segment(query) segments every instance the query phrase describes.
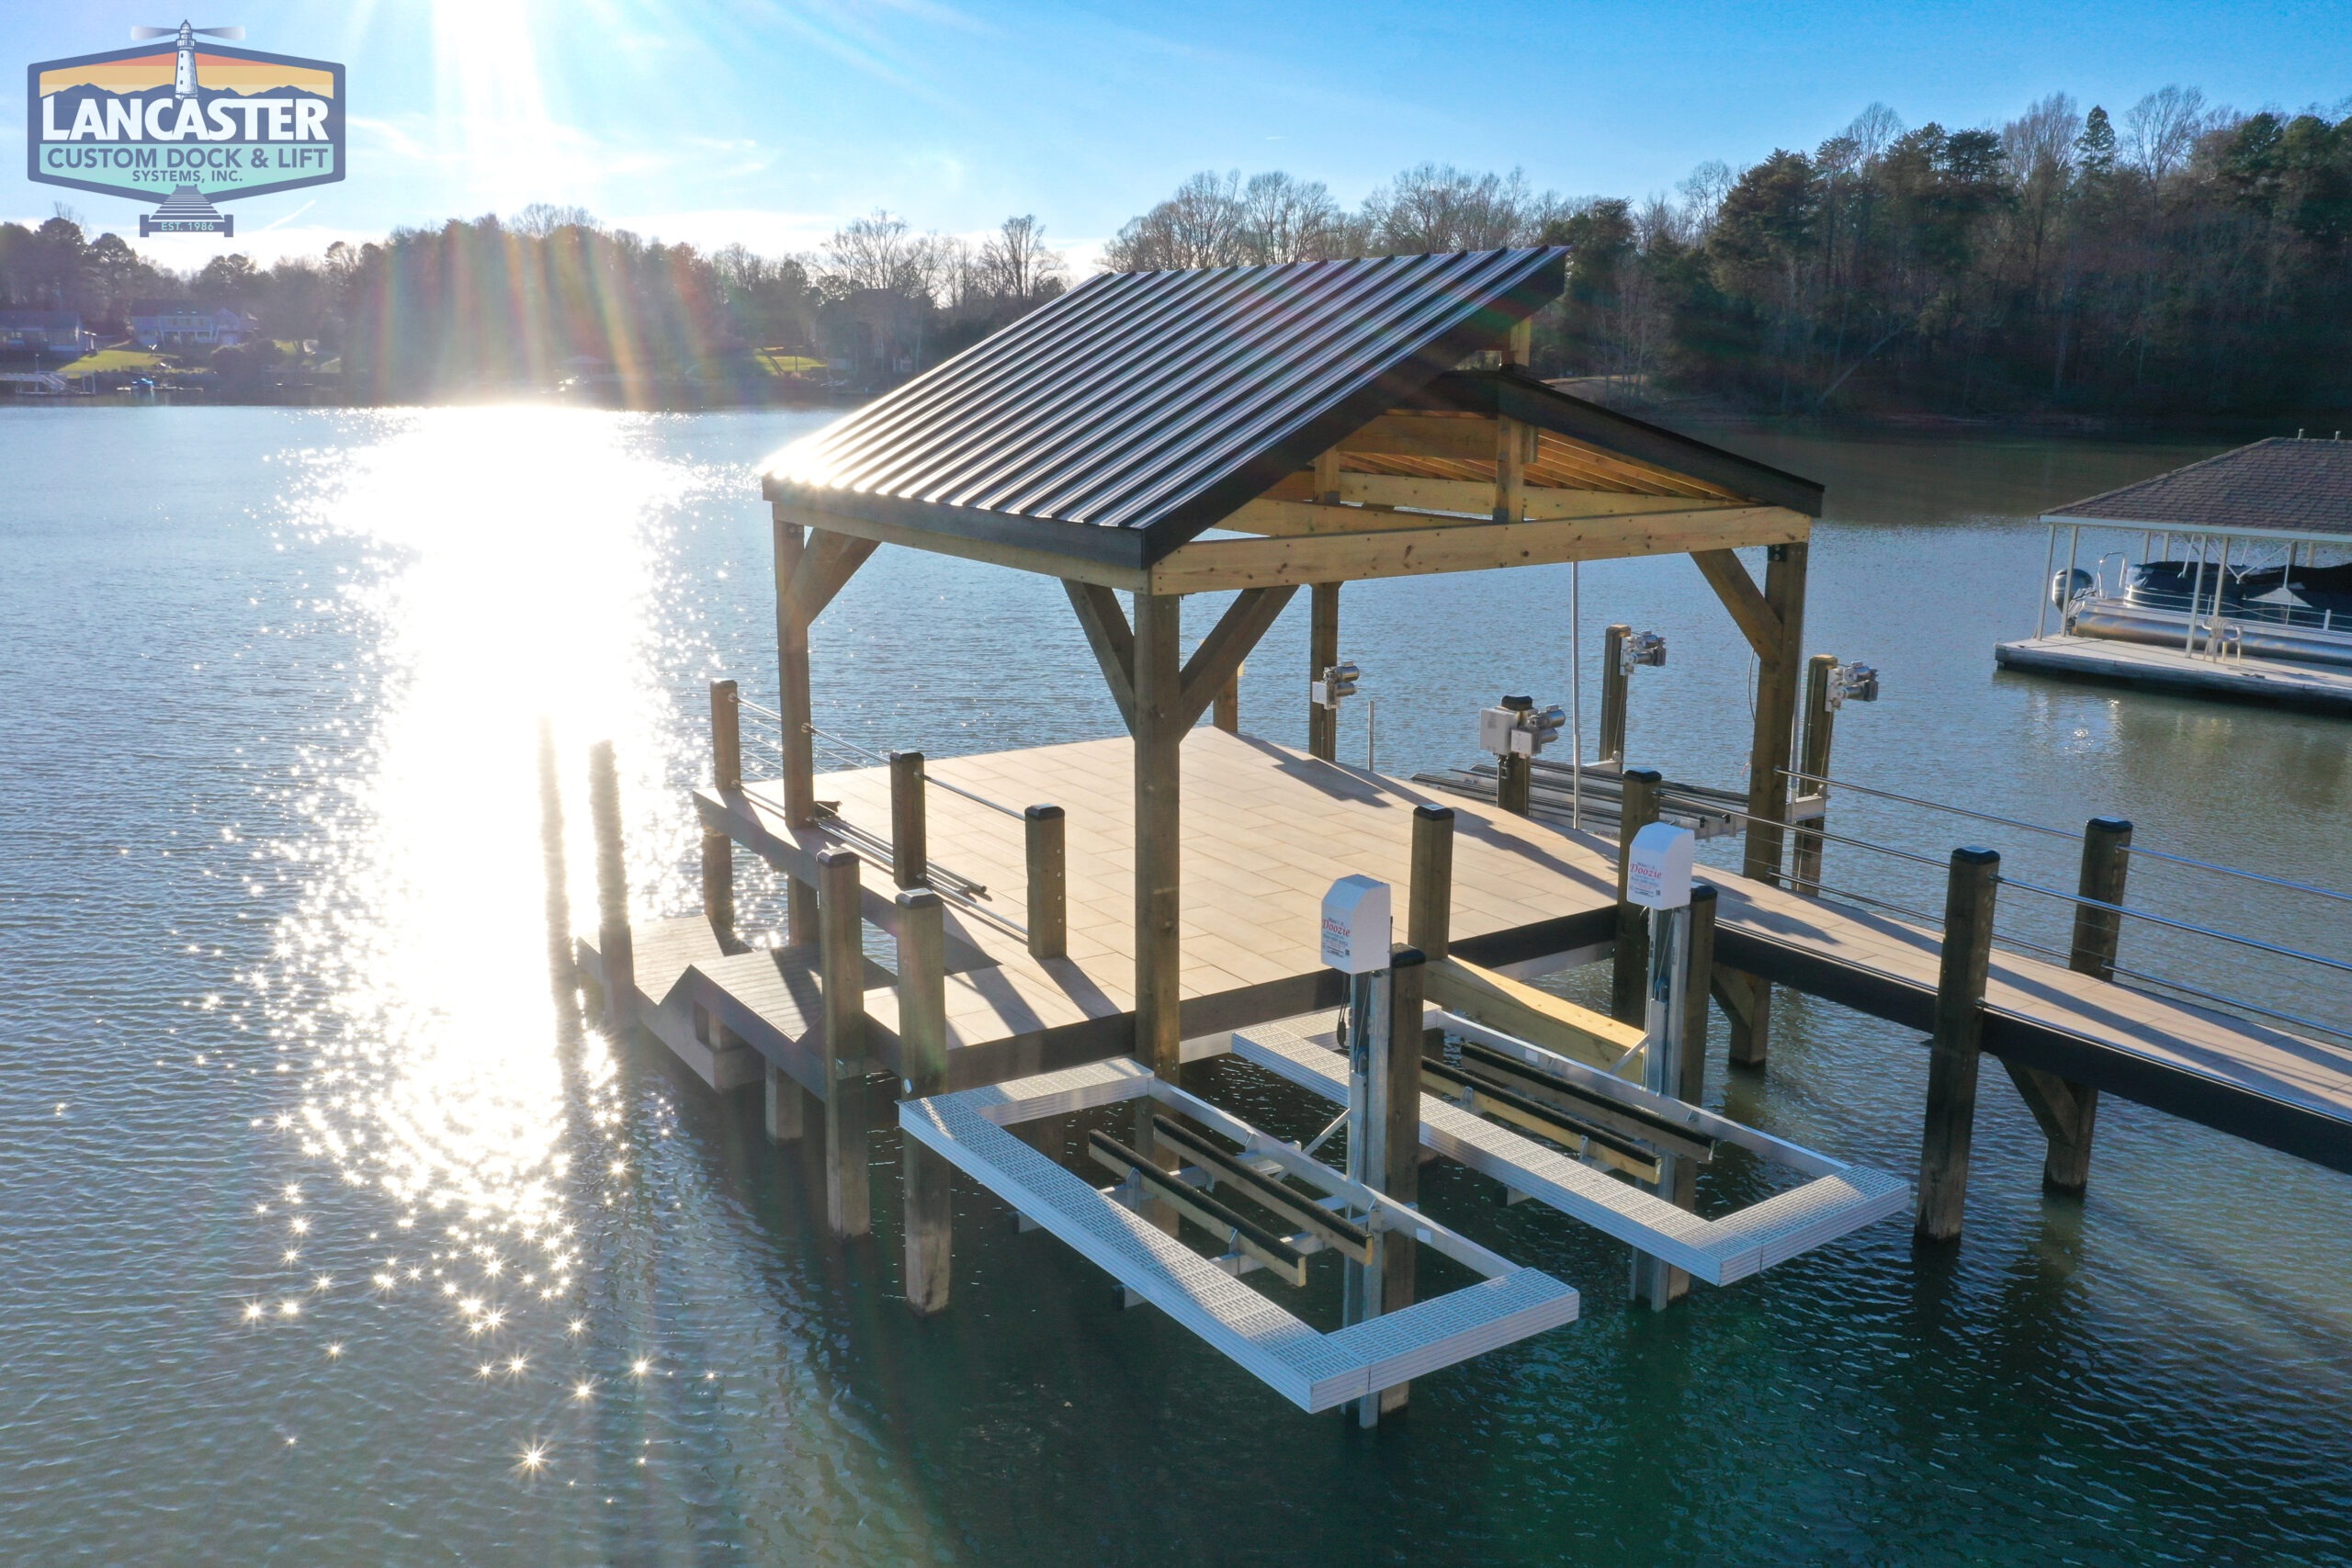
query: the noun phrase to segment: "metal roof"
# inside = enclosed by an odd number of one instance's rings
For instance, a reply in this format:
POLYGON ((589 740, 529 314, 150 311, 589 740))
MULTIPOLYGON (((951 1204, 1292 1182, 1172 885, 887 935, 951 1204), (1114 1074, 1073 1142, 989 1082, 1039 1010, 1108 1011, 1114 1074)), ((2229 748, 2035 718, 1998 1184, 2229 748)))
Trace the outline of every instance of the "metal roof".
POLYGON ((1734 495, 1818 513, 1820 487, 1567 396, 1521 372, 1455 373, 1472 354, 1505 346, 1510 329, 1561 294, 1566 252, 1550 247, 1101 276, 770 459, 763 489, 771 499, 878 524, 980 539, 1118 566, 1145 567, 1217 523, 1376 417, 1400 408, 1509 415, 1564 437, 1540 440, 1535 481, 1718 499, 1734 495), (1572 446, 1591 443, 1623 458, 1578 463, 1572 446))
POLYGON ((2352 442, 2273 437, 2053 510, 2044 519, 2055 522, 2109 522, 2175 531, 2326 537, 2352 542, 2352 442))

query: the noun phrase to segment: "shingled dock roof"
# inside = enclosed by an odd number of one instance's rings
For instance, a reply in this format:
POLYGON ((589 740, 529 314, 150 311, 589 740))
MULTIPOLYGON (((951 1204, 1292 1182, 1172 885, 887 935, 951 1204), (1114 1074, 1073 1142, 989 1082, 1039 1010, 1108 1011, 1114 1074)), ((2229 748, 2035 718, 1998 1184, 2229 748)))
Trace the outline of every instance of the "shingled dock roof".
MULTIPOLYGON (((772 502, 888 529, 903 543, 957 537, 1115 568, 1146 569, 1302 471, 1352 434, 1390 413, 1469 414, 1519 421, 1538 430, 1526 483, 1727 504, 1746 502, 1817 516, 1820 486, 1563 393, 1521 370, 1461 371, 1465 359, 1507 345, 1512 330, 1562 293, 1566 252, 1540 248, 1101 276, 772 458, 763 486, 772 502)), ((1346 457, 1351 471, 1494 484, 1497 461, 1464 432, 1458 439, 1346 457)))
POLYGON ((2044 513, 2048 523, 2116 524, 2176 532, 2324 538, 2352 543, 2352 442, 2273 437, 2044 513))

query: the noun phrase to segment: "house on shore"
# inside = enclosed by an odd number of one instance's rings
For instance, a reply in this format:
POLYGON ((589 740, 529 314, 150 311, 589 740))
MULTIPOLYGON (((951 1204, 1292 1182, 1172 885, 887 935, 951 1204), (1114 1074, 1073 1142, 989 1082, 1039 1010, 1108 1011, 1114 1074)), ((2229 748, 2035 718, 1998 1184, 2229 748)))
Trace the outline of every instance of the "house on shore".
POLYGON ((73 357, 90 351, 96 344, 96 334, 85 329, 79 313, 68 310, 0 310, 0 352, 73 357))
POLYGON ((255 319, 229 306, 181 301, 141 300, 133 303, 128 318, 131 335, 142 349, 156 350, 218 347, 240 344, 259 335, 260 324, 255 319))

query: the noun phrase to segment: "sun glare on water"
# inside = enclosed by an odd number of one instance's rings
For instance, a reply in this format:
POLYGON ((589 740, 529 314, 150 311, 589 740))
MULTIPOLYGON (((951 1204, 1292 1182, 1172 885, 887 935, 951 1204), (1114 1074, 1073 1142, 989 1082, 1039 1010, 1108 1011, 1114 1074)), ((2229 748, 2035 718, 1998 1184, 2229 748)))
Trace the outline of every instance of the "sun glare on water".
MULTIPOLYGON (((356 541, 371 566, 353 573, 339 609, 358 622, 368 660, 354 671, 351 728, 316 737, 307 775, 321 855, 302 910, 283 928, 266 988, 281 1056, 300 1075, 300 1099, 280 1123, 308 1165, 376 1194, 368 1224, 401 1235, 401 1254, 368 1259, 379 1283, 430 1268, 435 1282, 466 1298, 454 1329, 492 1335, 536 1307, 559 1326, 576 1307, 583 1249, 581 1221, 620 1179, 609 1172, 625 1149, 605 1043, 562 1021, 550 980, 538 763, 542 722, 550 727, 563 794, 574 929, 594 900, 594 865, 582 808, 585 748, 609 738, 624 761, 623 796, 658 798, 666 754, 665 704, 646 680, 649 604, 663 567, 650 523, 702 481, 643 452, 627 417, 553 410, 469 408, 390 417, 379 439, 318 458, 300 488, 294 525, 309 538, 356 541)), ((639 891, 662 881, 661 844, 631 844, 639 891)))

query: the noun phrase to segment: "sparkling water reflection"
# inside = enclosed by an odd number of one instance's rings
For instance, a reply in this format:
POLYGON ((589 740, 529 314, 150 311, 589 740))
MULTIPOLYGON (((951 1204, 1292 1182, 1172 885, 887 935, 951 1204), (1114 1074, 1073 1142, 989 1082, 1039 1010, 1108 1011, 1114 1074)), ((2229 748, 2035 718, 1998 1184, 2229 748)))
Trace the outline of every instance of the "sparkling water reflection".
MULTIPOLYGON (((1916 1260, 1898 1224, 1654 1319, 1614 1310, 1623 1250, 1434 1169, 1426 1201, 1477 1238, 1585 1288, 1586 1322, 1418 1386, 1412 1418, 1372 1442, 1296 1416, 1150 1313, 1121 1314, 1082 1264, 962 1192, 955 1312, 917 1325, 896 1299, 894 1184, 876 1179, 878 1247, 837 1250, 817 1234, 799 1158, 763 1143, 754 1105, 715 1103, 660 1055, 578 1026, 549 987, 537 748, 552 736, 571 925, 593 924, 584 748, 611 738, 621 759, 633 907, 645 915, 689 908, 703 682, 727 672, 772 701, 766 525, 751 464, 809 422, 790 414, 647 419, 524 409, 355 416, 256 410, 12 411, 0 423, 15 502, 0 521, 17 569, 0 583, 0 828, 11 859, 1 908, 0 1328, 10 1349, 0 1543, 12 1560, 1055 1562, 1322 1556, 1779 1561, 2343 1559, 2352 1413, 2346 1181, 2124 1105, 2107 1110, 2089 1201, 2044 1203, 2030 1120, 1988 1093, 1968 1242, 1954 1258, 1916 1260)), ((2222 859, 2347 876, 2352 788, 2337 724, 1993 676, 1984 648, 2025 614, 2041 540, 2017 513, 2169 465, 2179 453, 2037 443, 1939 446, 1739 434, 1770 460, 1830 479, 1833 521, 1816 544, 1815 642, 1888 671, 1888 700, 1840 728, 1848 764, 1896 787, 2060 824, 2120 808, 2222 859), (2268 785, 2226 818, 2209 803, 2248 773, 2268 785)), ((1052 584, 886 551, 819 626, 820 720, 864 744, 958 751, 1111 733, 1118 722, 1052 584)), ((1521 573, 1506 615, 1486 578, 1351 589, 1345 634, 1382 703, 1380 763, 1390 772, 1462 760, 1470 710, 1507 687, 1556 697, 1566 678, 1562 572, 1521 573)), ((1908 1171, 1923 1066, 1914 1043, 1836 1007, 1787 1003, 1770 1076, 1717 1089, 1734 1112, 1838 1152, 1908 1171)), ((1674 660, 1639 691, 1634 731, 1646 760, 1722 783, 1746 722, 1746 657, 1681 562, 1632 562, 1588 571, 1588 625, 1619 617, 1668 631, 1674 660)), ((1282 625, 1244 677, 1245 723, 1294 739, 1303 627, 1282 625)), ((2265 892, 2150 880, 2221 924, 2352 942, 2265 892)), ((1310 1111, 1232 1068, 1218 1090, 1282 1128, 1310 1111)), ((1855 800, 1843 821, 1934 852, 1952 836, 1855 800)), ((752 922, 773 919, 773 889, 743 865, 752 922)))

